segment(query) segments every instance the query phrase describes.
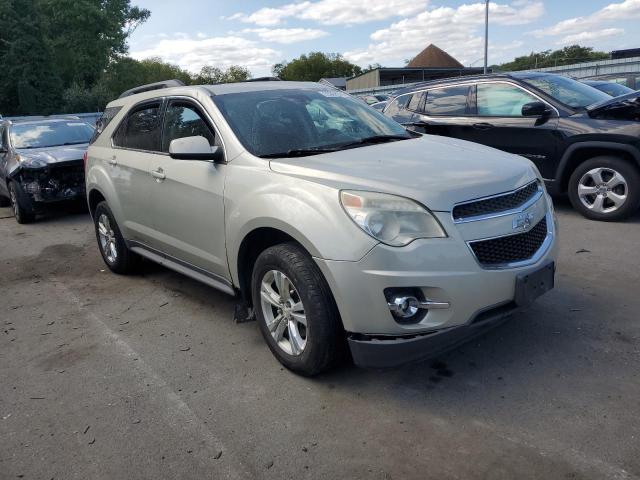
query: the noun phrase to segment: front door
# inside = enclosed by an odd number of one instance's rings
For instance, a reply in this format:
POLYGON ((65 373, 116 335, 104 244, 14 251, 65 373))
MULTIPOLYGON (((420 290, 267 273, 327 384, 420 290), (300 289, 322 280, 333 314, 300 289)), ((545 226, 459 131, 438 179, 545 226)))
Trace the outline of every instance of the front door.
POLYGON ((175 160, 168 155, 170 143, 175 139, 193 136, 204 136, 212 146, 220 144, 213 128, 202 107, 190 99, 178 98, 168 100, 162 130, 162 155, 155 156, 150 163, 150 173, 153 179, 151 196, 153 204, 153 220, 155 232, 154 247, 176 260, 226 279, 230 278, 226 255, 224 220, 224 184, 227 165, 199 160, 175 160))
POLYGON ((475 96, 476 102, 475 109, 476 115, 469 118, 462 138, 526 157, 534 162, 541 171, 548 171, 549 164, 554 162, 561 139, 560 134, 557 129, 558 121, 557 112, 549 106, 552 112, 547 118, 531 117, 522 116, 522 108, 525 104, 541 100, 518 86, 503 82, 494 83, 479 83, 476 88, 475 96))

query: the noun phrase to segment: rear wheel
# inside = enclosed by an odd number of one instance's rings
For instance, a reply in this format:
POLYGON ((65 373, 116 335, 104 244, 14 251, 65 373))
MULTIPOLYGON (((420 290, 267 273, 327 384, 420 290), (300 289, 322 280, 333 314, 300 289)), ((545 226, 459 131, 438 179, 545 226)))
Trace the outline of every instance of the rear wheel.
POLYGON ((620 158, 605 156, 593 158, 579 165, 570 177, 568 188, 569 198, 574 208, 587 218, 603 221, 615 221, 627 218, 636 211, 640 202, 640 174, 634 166, 620 158))
POLYGON ((255 264, 252 279, 252 297, 257 319, 264 338, 272 352, 281 363, 289 369, 303 375, 312 376, 327 370, 341 357, 339 320, 333 299, 323 276, 307 252, 293 242, 270 247, 260 254, 255 264))
POLYGON ((10 202, 16 221, 21 224, 32 223, 35 219, 35 214, 29 204, 22 191, 13 180, 9 184, 10 202))
POLYGON ((138 266, 140 257, 128 249, 113 215, 106 202, 104 201, 98 204, 93 215, 97 240, 100 251, 105 262, 111 271, 120 274, 126 274, 134 272, 138 266))

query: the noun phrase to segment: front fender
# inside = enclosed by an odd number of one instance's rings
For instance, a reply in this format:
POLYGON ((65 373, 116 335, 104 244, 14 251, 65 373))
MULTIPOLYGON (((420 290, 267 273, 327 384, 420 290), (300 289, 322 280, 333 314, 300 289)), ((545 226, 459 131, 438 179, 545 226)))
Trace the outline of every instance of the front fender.
POLYGON ((238 253, 243 240, 247 235, 258 228, 272 228, 282 231, 296 240, 314 257, 339 261, 356 261, 360 259, 378 243, 358 228, 344 212, 339 202, 339 193, 335 188, 274 172, 259 165, 257 168, 230 168, 225 191, 225 207, 227 250, 229 266, 235 284, 238 280, 238 253))

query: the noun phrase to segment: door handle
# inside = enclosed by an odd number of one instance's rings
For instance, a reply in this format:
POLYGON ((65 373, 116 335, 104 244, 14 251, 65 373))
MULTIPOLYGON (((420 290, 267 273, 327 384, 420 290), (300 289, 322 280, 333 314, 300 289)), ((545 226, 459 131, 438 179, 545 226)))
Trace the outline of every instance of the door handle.
POLYGON ((116 157, 114 154, 108 161, 109 164, 113 166, 117 165, 117 162, 116 157))
POLYGON ((480 130, 487 130, 495 127, 494 126, 494 125, 484 122, 480 122, 482 123, 476 123, 472 125, 473 127, 474 128, 480 130))
POLYGON ((163 169, 161 168, 156 169, 158 170, 153 170, 151 171, 151 175, 158 180, 163 180, 167 177, 166 176, 163 169))

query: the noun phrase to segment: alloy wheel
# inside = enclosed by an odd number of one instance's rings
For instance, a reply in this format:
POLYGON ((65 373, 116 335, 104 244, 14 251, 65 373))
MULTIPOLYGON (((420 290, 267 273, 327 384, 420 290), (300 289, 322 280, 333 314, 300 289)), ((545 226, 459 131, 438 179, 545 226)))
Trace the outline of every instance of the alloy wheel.
POLYGON ((261 305, 267 328, 280 349, 290 355, 297 356, 302 354, 306 346, 307 340, 307 321, 303 304, 297 290, 292 282, 284 273, 277 270, 270 270, 262 278, 260 291, 261 305))
POLYGON ((603 167, 599 167, 588 171, 581 177, 578 183, 578 196, 582 204, 588 209, 598 213, 605 214, 611 213, 621 208, 627 200, 628 194, 628 183, 622 174, 610 168, 603 167))
POLYGON ((116 240, 114 231, 111 227, 109 219, 106 214, 102 213, 98 220, 98 233, 100 242, 100 246, 108 262, 112 264, 116 262, 118 257, 118 253, 116 240))

